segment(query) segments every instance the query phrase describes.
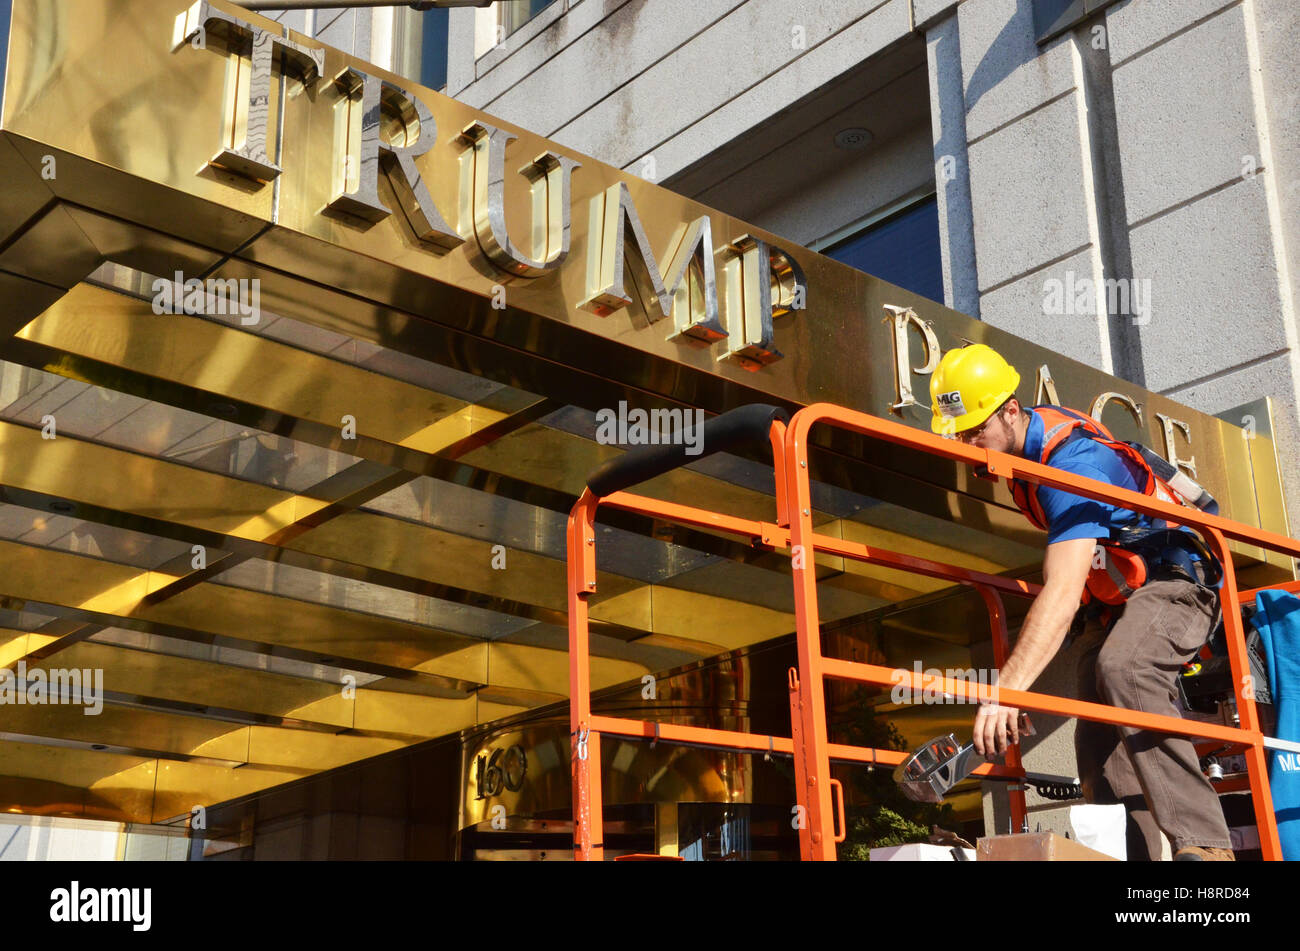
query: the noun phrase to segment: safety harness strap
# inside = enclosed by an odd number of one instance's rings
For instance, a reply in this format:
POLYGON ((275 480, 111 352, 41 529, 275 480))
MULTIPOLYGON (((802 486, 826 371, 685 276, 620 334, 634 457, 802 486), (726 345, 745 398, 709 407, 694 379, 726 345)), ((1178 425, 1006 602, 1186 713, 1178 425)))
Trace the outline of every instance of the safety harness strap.
POLYGON ((1107 573, 1123 598, 1127 599, 1132 594, 1134 589, 1129 586, 1126 580, 1111 556, 1109 552, 1105 550, 1104 561, 1104 566, 1107 573))
MULTIPOLYGON (((1192 554, 1201 559, 1200 575, 1204 576, 1204 584, 1215 587, 1222 576, 1222 568, 1198 537, 1190 532, 1169 528, 1166 520, 1138 513, 1138 524, 1128 529, 1113 529, 1109 540, 1103 543, 1105 572, 1122 598, 1126 599, 1134 590, 1110 550, 1120 548, 1142 558, 1149 579, 1159 572, 1169 568, 1195 582, 1199 576, 1192 554)), ((1142 468, 1146 474, 1147 484, 1139 490, 1169 504, 1184 504, 1138 451, 1114 438, 1106 428, 1091 418, 1064 407, 1052 406, 1051 410, 1063 417, 1044 432, 1041 462, 1047 464, 1060 448, 1077 439, 1088 438, 1103 445, 1142 468), (1065 429, 1071 430, 1063 438, 1059 438, 1065 429)), ((1046 517, 1038 501, 1036 487, 1016 480, 1012 487, 1017 502, 1035 524, 1046 530, 1046 517)))

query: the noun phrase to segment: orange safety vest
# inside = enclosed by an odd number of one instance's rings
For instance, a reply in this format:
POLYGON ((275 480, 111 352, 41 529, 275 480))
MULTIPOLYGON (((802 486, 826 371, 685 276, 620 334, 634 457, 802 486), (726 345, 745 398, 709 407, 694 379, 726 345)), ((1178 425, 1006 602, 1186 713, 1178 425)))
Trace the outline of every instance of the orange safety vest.
MULTIPOLYGON (((1183 498, 1155 473, 1137 449, 1114 438, 1107 428, 1089 416, 1059 406, 1037 406, 1032 408, 1044 421, 1044 435, 1042 448, 1037 462, 1047 464, 1054 451, 1081 426, 1096 441, 1119 453, 1134 463, 1139 484, 1138 491, 1166 502, 1187 504, 1183 498)), ((1109 605, 1120 605, 1148 579, 1148 568, 1144 557, 1108 540, 1098 540, 1102 555, 1100 566, 1095 561, 1087 579, 1082 599, 1085 605, 1093 598, 1109 605)), ((1011 491, 1016 504, 1035 526, 1045 530, 1049 528, 1045 514, 1038 499, 1038 485, 1018 480, 1011 480, 1011 491)))

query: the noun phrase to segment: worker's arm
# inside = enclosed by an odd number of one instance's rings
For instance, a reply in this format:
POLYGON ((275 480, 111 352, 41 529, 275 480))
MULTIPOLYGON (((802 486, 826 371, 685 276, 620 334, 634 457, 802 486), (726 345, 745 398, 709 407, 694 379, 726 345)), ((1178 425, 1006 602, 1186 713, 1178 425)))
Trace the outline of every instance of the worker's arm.
MULTIPOLYGON (((1044 585, 1025 618, 1015 648, 1000 671, 997 683, 998 688, 1028 690, 1058 650, 1079 607, 1081 594, 1093 561, 1097 540, 1091 537, 1055 542, 1047 546, 1043 565, 1044 585)), ((994 751, 999 754, 1018 739, 1018 709, 995 703, 981 705, 976 718, 973 738, 977 752, 994 751)))

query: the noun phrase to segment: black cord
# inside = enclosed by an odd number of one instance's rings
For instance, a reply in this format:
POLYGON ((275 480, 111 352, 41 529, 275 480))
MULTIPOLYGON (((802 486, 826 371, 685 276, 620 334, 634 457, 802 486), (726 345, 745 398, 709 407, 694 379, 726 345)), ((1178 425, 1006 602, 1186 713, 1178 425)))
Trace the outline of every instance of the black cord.
POLYGON ((1071 783, 1033 782, 1032 785, 1040 796, 1046 799, 1063 802, 1083 798, 1080 783, 1071 783))

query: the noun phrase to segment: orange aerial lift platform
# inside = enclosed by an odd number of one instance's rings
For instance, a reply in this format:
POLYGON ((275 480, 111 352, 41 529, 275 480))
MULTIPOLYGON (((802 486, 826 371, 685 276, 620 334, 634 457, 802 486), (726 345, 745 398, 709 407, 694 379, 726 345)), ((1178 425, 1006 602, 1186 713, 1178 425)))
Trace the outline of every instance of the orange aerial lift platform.
MULTIPOLYGON (((793 756, 797 803, 805 819, 799 830, 801 859, 833 861, 845 833, 843 789, 830 774, 830 761, 895 766, 909 757, 907 753, 828 743, 824 689, 825 678, 882 686, 903 684, 922 691, 921 674, 822 656, 814 558, 817 551, 975 587, 988 609, 995 663, 1002 667, 1010 653, 1004 597, 1034 598, 1041 586, 823 535, 813 530, 808 437, 815 426, 834 427, 987 470, 987 478, 1021 479, 1113 504, 1195 529, 1225 568, 1220 601, 1237 606, 1253 600, 1258 589, 1239 591, 1228 544, 1230 539, 1300 558, 1300 543, 1288 537, 1076 475, 1020 457, 971 446, 833 404, 821 403, 804 407, 791 418, 780 408, 759 404, 738 407, 706 422, 701 454, 688 456, 682 445, 639 446, 596 470, 570 514, 567 539, 572 777, 576 860, 602 860, 601 736, 608 735, 758 753, 779 752, 793 756), (595 517, 601 505, 739 537, 760 548, 790 553, 796 618, 797 666, 788 670, 792 736, 783 737, 593 715, 590 696, 588 600, 597 587, 595 517), (764 442, 770 442, 774 469, 775 521, 755 521, 632 494, 625 489, 707 455, 764 442)), ((1241 612, 1223 611, 1239 726, 1208 723, 1020 690, 999 690, 999 699, 1016 708, 1200 738, 1244 757, 1263 859, 1282 858, 1264 750, 1284 744, 1262 733, 1259 713, 1247 675, 1250 669, 1241 612)), ((1018 744, 1008 749, 1005 765, 984 763, 972 775, 1024 780, 1018 744)), ((956 697, 976 701, 981 685, 947 678, 929 684, 956 697)), ((1013 829, 1022 829, 1026 815, 1024 786, 1008 785, 1013 829)), ((1300 581, 1271 587, 1300 593, 1300 581)))

